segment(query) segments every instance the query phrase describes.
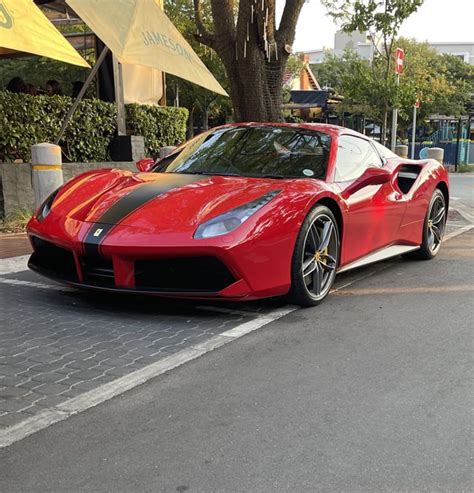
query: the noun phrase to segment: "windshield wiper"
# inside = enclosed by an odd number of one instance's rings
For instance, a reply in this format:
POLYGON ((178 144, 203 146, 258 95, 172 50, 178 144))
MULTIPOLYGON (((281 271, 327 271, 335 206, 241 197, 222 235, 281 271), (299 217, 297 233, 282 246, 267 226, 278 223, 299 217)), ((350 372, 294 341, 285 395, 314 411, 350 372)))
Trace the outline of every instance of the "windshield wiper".
POLYGON ((266 175, 258 176, 260 178, 281 179, 285 179, 298 178, 295 176, 287 176, 275 174, 264 174, 266 175))
POLYGON ((240 177, 243 176, 236 173, 221 172, 205 171, 175 171, 172 173, 185 174, 205 175, 210 176, 229 176, 240 177))

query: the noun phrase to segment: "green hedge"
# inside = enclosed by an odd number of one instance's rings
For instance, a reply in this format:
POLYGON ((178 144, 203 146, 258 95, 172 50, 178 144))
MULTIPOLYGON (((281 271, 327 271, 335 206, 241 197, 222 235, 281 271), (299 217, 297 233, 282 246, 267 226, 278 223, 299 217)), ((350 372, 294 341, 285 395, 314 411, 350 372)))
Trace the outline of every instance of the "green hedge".
MULTIPOLYGON (((42 142, 53 142, 58 134, 63 120, 72 102, 71 98, 64 96, 34 96, 4 92, 0 92, 0 161, 12 161, 19 158, 26 162, 30 161, 30 146, 42 142)), ((95 99, 85 99, 79 105, 60 143, 66 160, 73 162, 105 161, 109 159, 108 146, 115 133, 116 127, 116 105, 95 99)), ((126 106, 127 118, 127 131, 131 134, 144 136, 147 153, 153 156, 163 145, 177 145, 185 140, 188 111, 183 108, 162 107, 132 104, 126 106)))
POLYGON ((144 137, 148 153, 151 155, 157 154, 161 147, 169 145, 176 145, 183 142, 186 136, 186 124, 188 117, 188 110, 184 108, 165 107, 133 104, 126 105, 126 115, 128 132, 133 135, 140 135, 144 137))

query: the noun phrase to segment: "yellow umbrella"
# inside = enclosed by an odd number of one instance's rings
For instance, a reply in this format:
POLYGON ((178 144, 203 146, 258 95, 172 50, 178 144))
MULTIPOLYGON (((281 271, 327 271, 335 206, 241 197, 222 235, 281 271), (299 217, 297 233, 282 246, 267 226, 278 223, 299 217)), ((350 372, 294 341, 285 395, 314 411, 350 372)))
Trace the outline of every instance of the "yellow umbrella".
POLYGON ((32 0, 0 0, 0 53, 9 53, 17 51, 30 53, 85 67, 90 66, 69 43, 45 16, 32 0))
POLYGON ((121 63, 140 65, 151 67, 182 78, 197 84, 219 94, 228 95, 162 10, 157 0, 65 0, 81 18, 110 49, 121 63))

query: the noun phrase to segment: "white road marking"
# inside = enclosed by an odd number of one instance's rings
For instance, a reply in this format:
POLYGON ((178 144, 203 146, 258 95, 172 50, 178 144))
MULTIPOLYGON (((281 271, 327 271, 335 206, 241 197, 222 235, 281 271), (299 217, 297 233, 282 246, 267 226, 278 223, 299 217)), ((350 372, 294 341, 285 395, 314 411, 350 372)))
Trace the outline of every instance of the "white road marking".
POLYGON ((4 259, 0 259, 0 275, 14 273, 23 271, 27 270, 27 263, 30 255, 25 255, 23 256, 13 257, 4 259))
POLYGON ((466 232, 474 228, 474 224, 470 224, 462 227, 446 235, 445 236, 443 240, 444 242, 449 240, 466 232))
POLYGON ((8 279, 0 277, 0 283, 13 285, 30 287, 42 289, 46 289, 58 291, 77 291, 76 289, 58 285, 52 285, 30 281, 19 280, 15 279, 8 279))

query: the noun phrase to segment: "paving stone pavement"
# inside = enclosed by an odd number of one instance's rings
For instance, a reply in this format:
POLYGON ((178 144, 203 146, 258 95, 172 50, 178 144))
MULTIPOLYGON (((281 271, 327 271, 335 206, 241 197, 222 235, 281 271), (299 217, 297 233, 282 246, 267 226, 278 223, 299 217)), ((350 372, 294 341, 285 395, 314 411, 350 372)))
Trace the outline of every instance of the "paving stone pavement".
MULTIPOLYGON (((196 302, 179 302, 148 297, 86 293, 56 284, 28 271, 0 276, 0 431, 108 382, 131 373, 185 348, 203 341, 254 318, 259 314, 282 304, 278 299, 244 304, 207 304, 196 302)), ((451 211, 447 230, 447 234, 469 223, 457 211, 451 211)), ((338 276, 337 284, 341 285, 362 272, 354 273, 349 272, 338 276)))
MULTIPOLYGON (((49 290, 26 285, 0 283, 0 430, 57 405, 84 392, 139 369, 179 350, 198 343, 255 317, 256 313, 213 312, 212 307, 197 309, 196 304, 178 303, 151 298, 142 299, 137 297, 87 294, 67 288, 49 290)), ((3 279, 49 283, 32 272, 3 275, 3 279)))

